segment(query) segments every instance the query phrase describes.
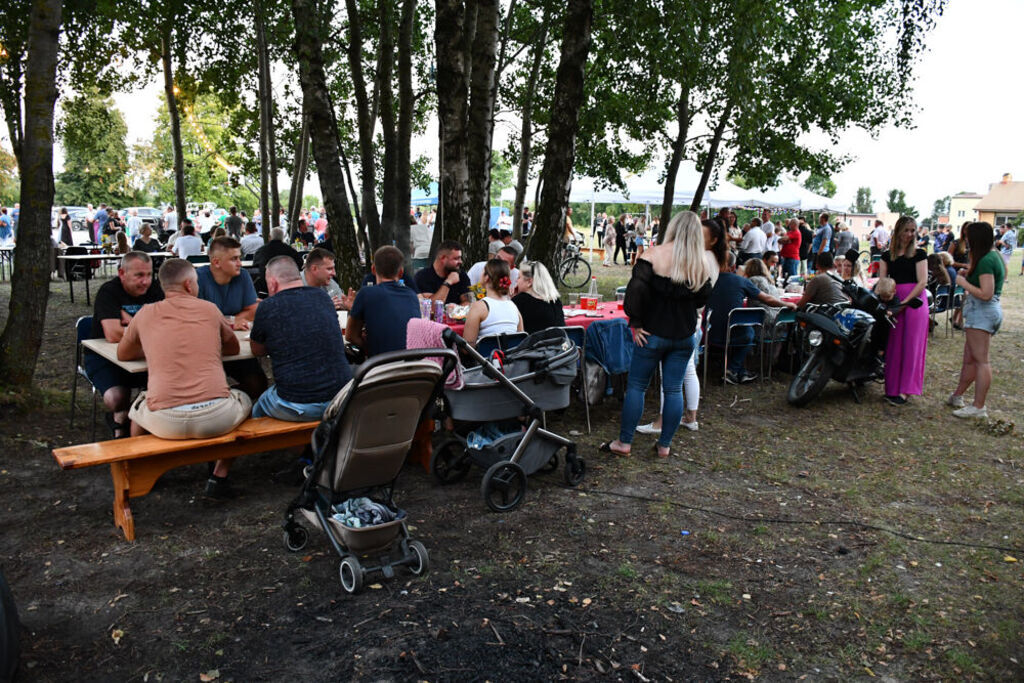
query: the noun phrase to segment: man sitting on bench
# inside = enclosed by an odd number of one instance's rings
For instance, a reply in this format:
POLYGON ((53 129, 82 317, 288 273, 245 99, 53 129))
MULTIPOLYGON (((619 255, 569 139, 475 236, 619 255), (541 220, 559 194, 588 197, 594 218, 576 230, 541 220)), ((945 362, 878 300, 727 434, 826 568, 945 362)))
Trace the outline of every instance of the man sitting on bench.
MULTIPOLYGON (((133 250, 123 257, 118 268, 118 275, 102 285, 96 293, 94 304, 94 312, 90 338, 103 338, 112 343, 119 343, 127 325, 143 306, 161 300, 163 296, 160 286, 153 278, 152 260, 148 254, 133 250)), ((83 360, 89 379, 100 394, 108 411, 107 420, 114 438, 129 436, 127 416, 132 389, 146 386, 146 373, 129 373, 95 353, 85 350, 83 360)))
MULTIPOLYGON (((243 391, 229 389, 224 370, 222 357, 239 353, 239 342, 217 307, 198 298, 199 288, 197 274, 193 265, 185 260, 173 258, 162 264, 159 274, 166 299, 142 308, 132 319, 118 345, 118 358, 122 360, 147 358, 149 376, 147 389, 133 402, 129 415, 133 437, 149 432, 161 438, 172 439, 208 438, 231 432, 249 416, 253 403, 243 391)), ((229 498, 235 495, 226 478, 231 461, 219 460, 206 486, 206 495, 217 498, 229 498)))

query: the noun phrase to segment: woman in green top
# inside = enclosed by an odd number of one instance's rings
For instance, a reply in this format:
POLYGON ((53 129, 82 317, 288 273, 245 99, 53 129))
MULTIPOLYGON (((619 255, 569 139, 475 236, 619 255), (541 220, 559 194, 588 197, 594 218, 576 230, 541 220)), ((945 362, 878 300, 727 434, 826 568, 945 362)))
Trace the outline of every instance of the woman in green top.
POLYGON ((963 308, 964 314, 965 342, 962 367, 958 386, 948 400, 947 404, 959 408, 953 412, 953 416, 965 418, 987 418, 985 400, 991 384, 992 375, 989 360, 989 350, 991 338, 998 330, 1003 319, 1000 303, 1000 297, 1005 275, 1005 266, 999 253, 993 250, 994 234, 992 226, 986 222, 975 222, 968 225, 965 230, 970 254, 969 268, 960 270, 955 283, 966 291, 966 300, 963 308), (972 383, 976 384, 973 404, 965 406, 963 395, 972 383))

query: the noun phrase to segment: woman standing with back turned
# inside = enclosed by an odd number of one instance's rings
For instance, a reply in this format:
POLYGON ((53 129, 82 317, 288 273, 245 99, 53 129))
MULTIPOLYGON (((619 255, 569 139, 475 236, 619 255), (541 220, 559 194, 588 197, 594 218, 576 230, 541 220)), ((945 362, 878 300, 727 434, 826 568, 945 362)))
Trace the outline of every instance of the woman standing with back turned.
POLYGON ((886 399, 891 405, 905 405, 909 395, 922 395, 929 323, 928 307, 922 295, 926 287, 928 277, 927 256, 924 250, 917 247, 916 221, 908 216, 901 216, 895 226, 888 251, 884 252, 880 261, 879 278, 891 277, 896 282, 896 298, 903 307, 896 315, 896 324, 889 336, 885 357, 885 387, 886 399), (920 300, 921 304, 917 309, 907 305, 914 299, 920 300))
POLYGON ((623 406, 619 439, 601 445, 602 451, 629 456, 634 432, 643 412, 645 392, 658 365, 662 364, 664 400, 662 431, 655 447, 658 457, 668 457, 672 438, 679 425, 683 412, 682 388, 685 369, 694 349, 693 336, 697 326, 697 311, 707 300, 711 291, 710 272, 704 257, 704 237, 699 218, 694 212, 684 211, 673 218, 666 230, 677 234, 672 242, 651 248, 637 261, 627 288, 624 304, 636 347, 633 354, 623 406))
POLYGON ((992 378, 991 367, 989 361, 989 349, 991 338, 998 330, 1003 319, 1000 297, 1006 273, 1004 263, 998 252, 993 250, 994 232, 991 225, 985 222, 973 222, 965 228, 966 237, 970 250, 970 265, 957 276, 956 284, 965 290, 966 300, 963 308, 965 335, 965 342, 962 367, 958 385, 946 403, 959 409, 953 412, 954 416, 964 418, 987 418, 985 402, 992 378), (973 404, 965 406, 963 395, 972 383, 976 384, 973 404))

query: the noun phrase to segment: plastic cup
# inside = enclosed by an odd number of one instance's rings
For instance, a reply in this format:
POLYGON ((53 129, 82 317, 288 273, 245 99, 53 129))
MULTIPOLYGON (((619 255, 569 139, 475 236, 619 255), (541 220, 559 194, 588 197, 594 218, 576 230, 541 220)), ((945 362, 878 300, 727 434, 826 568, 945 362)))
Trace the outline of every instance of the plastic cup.
POLYGON ((571 307, 575 307, 579 306, 580 300, 580 294, 577 292, 570 292, 568 295, 568 302, 571 307))

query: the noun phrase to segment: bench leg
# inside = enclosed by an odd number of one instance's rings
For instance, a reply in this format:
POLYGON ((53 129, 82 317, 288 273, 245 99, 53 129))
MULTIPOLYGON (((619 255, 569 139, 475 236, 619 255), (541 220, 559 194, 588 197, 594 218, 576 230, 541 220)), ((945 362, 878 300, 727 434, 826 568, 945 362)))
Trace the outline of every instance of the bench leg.
POLYGON ((134 522, 129 499, 129 468, 126 462, 111 463, 111 468, 114 490, 113 514, 116 526, 122 530, 127 541, 135 541, 134 522))

